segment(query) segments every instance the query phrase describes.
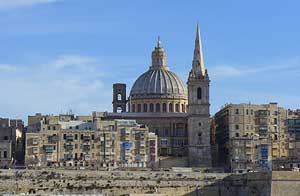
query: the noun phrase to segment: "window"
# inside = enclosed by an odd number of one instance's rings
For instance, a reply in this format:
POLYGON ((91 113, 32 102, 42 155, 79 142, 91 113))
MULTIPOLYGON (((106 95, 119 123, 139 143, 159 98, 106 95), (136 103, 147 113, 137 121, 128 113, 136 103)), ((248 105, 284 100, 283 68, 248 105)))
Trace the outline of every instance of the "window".
POLYGON ((160 112, 160 104, 158 102, 156 105, 156 112, 160 112))
POLYGON ((78 144, 75 144, 75 149, 78 149, 78 144))
POLYGON ((83 134, 81 134, 81 140, 83 140, 83 134))
POLYGON ((239 133, 236 133, 236 137, 239 137, 239 133))
POLYGON ((154 128, 154 131, 157 136, 159 136, 159 128, 154 128))
POLYGON ((239 114, 239 109, 236 109, 235 112, 235 114, 239 114))
POLYGON ((169 105, 169 112, 173 112, 173 104, 171 102, 169 105))
POLYGON ((161 139, 161 144, 164 145, 168 145, 168 139, 161 139))
POLYGON ((8 140, 8 136, 4 136, 4 140, 8 140))
POLYGON ((79 139, 78 138, 78 134, 75 134, 75 140, 79 139))
POLYGON ((235 125, 235 129, 238 130, 239 130, 239 125, 235 125))
POLYGON ((202 89, 199 87, 197 90, 197 97, 198 99, 202 99, 202 89))
POLYGON ((175 107, 176 112, 179 112, 179 104, 176 104, 175 107))
POLYGON ((139 104, 137 105, 137 109, 138 111, 136 112, 141 112, 141 104, 139 104))
POLYGON ((77 124, 76 129, 79 129, 79 126, 77 124))
POLYGON ((147 104, 143 104, 143 112, 147 112, 147 108, 148 110, 147 105, 147 104))
POLYGON ((122 100, 122 95, 120 94, 117 95, 117 100, 120 101, 122 100))
POLYGON ((162 108, 163 112, 167 112, 167 107, 166 103, 163 103, 162 108))
POLYGON ((132 112, 135 112, 135 104, 133 104, 132 107, 132 112))
POLYGON ((95 135, 93 135, 91 136, 92 140, 95 140, 95 135))
POLYGON ((198 133, 198 144, 201 144, 202 142, 202 133, 198 133))
POLYGON ((7 158, 7 151, 2 152, 4 153, 3 156, 3 158, 7 158))
POLYGON ((66 134, 63 135, 64 140, 66 140, 66 134))
POLYGON ((181 108, 182 112, 185 112, 185 105, 183 103, 181 106, 182 110, 181 108))
POLYGON ((253 110, 251 108, 251 115, 253 115, 253 110))
POLYGON ((150 105, 150 112, 154 112, 154 104, 152 102, 150 105))
POLYGON ((246 115, 248 115, 249 114, 249 110, 247 108, 246 110, 246 115))

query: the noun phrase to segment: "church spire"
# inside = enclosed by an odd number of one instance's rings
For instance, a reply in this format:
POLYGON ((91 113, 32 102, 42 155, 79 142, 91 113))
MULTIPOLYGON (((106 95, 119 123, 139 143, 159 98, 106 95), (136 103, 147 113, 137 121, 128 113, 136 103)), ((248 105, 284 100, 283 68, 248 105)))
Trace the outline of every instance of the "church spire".
POLYGON ((192 69, 193 74, 197 77, 202 76, 203 78, 206 74, 203 55, 202 44, 199 25, 197 22, 197 29, 195 42, 194 53, 192 69))

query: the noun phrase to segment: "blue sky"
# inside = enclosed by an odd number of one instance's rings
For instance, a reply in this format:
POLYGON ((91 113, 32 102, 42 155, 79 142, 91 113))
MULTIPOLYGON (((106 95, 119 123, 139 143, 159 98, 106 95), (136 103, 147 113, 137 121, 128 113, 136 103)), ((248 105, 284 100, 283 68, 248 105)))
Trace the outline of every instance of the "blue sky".
POLYGON ((211 78, 211 112, 212 116, 224 103, 260 103, 277 102, 282 106, 294 109, 300 107, 299 79, 300 75, 300 14, 298 10, 300 2, 296 0, 278 1, 264 0, 243 1, 239 0, 216 1, 192 0, 187 1, 171 0, 112 0, 108 1, 100 0, 0 0, 0 79, 1 85, 0 108, 0 116, 5 117, 26 119, 27 116, 39 112, 48 114, 66 112, 71 109, 78 114, 88 114, 92 111, 111 111, 112 84, 116 82, 125 82, 128 86, 128 91, 136 78, 149 68, 152 53, 158 34, 167 52, 169 67, 185 81, 191 66, 197 20, 200 24, 204 50, 205 64, 211 78))

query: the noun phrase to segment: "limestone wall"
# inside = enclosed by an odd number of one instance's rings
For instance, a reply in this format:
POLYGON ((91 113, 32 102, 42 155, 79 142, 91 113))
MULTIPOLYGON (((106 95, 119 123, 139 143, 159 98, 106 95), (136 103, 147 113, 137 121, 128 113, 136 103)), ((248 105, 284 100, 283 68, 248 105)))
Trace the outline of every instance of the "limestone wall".
POLYGON ((119 196, 129 194, 141 194, 152 193, 163 194, 167 196, 199 196, 203 195, 208 196, 281 196, 296 196, 300 195, 300 172, 283 172, 261 173, 235 174, 231 174, 209 173, 205 174, 198 172, 164 172, 142 171, 111 171, 59 170, 0 170, 0 195, 5 192, 16 193, 55 194, 101 194, 109 196, 119 196))

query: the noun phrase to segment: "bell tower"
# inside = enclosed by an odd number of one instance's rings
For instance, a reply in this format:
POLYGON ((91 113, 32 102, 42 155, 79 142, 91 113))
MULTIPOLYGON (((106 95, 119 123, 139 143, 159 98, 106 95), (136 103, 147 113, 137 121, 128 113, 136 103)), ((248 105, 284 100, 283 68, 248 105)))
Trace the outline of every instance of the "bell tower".
POLYGON ((188 87, 188 114, 189 112, 188 121, 188 135, 189 147, 188 151, 189 161, 189 167, 211 167, 211 159, 210 136, 210 113, 209 90, 209 86, 210 82, 207 70, 205 68, 203 56, 202 45, 200 33, 199 25, 197 25, 197 30, 195 42, 194 54, 192 66, 192 70, 190 71, 188 81, 187 83, 188 87))
POLYGON ((113 103, 112 101, 113 107, 113 112, 126 112, 126 102, 127 104, 126 97, 126 84, 116 83, 114 84, 113 85, 113 103))

